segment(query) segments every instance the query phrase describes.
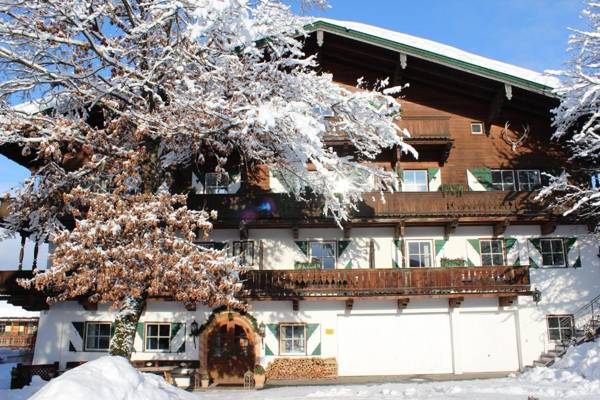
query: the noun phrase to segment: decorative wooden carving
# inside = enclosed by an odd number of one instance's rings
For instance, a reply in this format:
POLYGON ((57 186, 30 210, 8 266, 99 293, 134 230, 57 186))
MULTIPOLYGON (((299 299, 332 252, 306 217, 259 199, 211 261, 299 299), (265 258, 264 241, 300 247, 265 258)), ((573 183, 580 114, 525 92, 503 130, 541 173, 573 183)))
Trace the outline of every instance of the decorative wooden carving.
POLYGON ((499 236, 505 233, 506 229, 510 225, 510 221, 508 220, 504 220, 495 223, 493 229, 493 236, 499 236))
POLYGON ((184 305, 187 311, 196 311, 197 307, 195 302, 187 302, 189 303, 185 303, 184 305))
POLYGON ((299 300, 295 299, 293 300, 292 301, 292 307, 293 311, 299 311, 299 300))
POLYGON ((548 235, 552 233, 556 230, 557 224, 557 222, 555 221, 547 221, 541 225, 541 234, 544 235, 548 235))
POLYGON ((397 300, 397 304, 398 310, 402 310, 406 309, 410 300, 409 298, 400 298, 397 300))
POLYGON ((79 299, 78 302, 81 306, 82 305, 85 310, 90 311, 97 311, 98 307, 98 305, 99 304, 90 302, 88 299, 79 299))
POLYGON ((453 234, 458 226, 459 226, 459 224, 458 220, 454 220, 449 222, 444 226, 444 238, 447 240, 451 234, 453 234))
POLYGON ((354 300, 352 299, 347 299, 345 302, 345 306, 347 311, 351 311, 353 307, 354 300))
POLYGON ((513 304, 517 299, 517 297, 515 296, 502 296, 498 298, 499 300, 499 306, 501 307, 505 307, 512 306, 513 304))

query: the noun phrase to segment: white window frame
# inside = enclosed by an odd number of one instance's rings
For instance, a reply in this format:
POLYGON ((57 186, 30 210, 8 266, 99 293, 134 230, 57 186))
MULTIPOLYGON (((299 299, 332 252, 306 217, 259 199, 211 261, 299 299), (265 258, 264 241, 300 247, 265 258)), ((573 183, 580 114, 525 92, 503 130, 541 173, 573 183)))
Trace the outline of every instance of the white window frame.
POLYGON ((170 322, 146 322, 144 325, 144 352, 150 352, 169 353, 171 349, 170 350, 171 344, 171 335, 172 327, 170 322), (169 327, 168 331, 168 335, 169 345, 167 349, 148 349, 148 339, 154 338, 157 339, 157 346, 159 347, 160 340, 168 337, 160 335, 160 326, 165 325, 169 327), (152 325, 158 325, 158 331, 156 336, 152 334, 152 336, 148 335, 148 328, 152 325))
POLYGON ((547 326, 548 340, 554 342, 561 342, 569 340, 574 337, 575 323, 573 314, 566 314, 562 315, 556 314, 546 315, 547 326), (558 320, 558 327, 550 327, 550 319, 555 318, 558 320), (571 332, 571 336, 568 338, 563 338, 563 331, 570 328, 571 332), (559 334, 559 339, 552 339, 550 335, 551 331, 557 331, 559 334), (570 326, 561 326, 561 323, 565 320, 570 321, 570 326))
POLYGON ((479 239, 480 253, 481 266, 502 266, 506 265, 506 256, 504 244, 504 239, 479 239), (500 253, 492 251, 488 253, 491 257, 492 261, 491 263, 484 263, 483 259, 484 255, 482 243, 484 242, 490 242, 490 250, 492 250, 492 242, 500 242, 500 247, 501 251, 500 253), (502 264, 494 264, 494 255, 498 255, 499 253, 502 257, 502 264))
POLYGON ((308 342, 307 333, 307 328, 306 324, 300 323, 281 323, 279 326, 279 353, 282 355, 299 355, 299 356, 307 354, 307 340, 308 342), (284 342, 291 341, 293 348, 295 328, 302 328, 303 332, 303 349, 300 351, 296 351, 286 352, 284 342), (290 326, 293 327, 293 332, 291 338, 286 338, 284 334, 285 328, 290 326))
MULTIPOLYGON (((333 245, 334 253, 333 257, 334 261, 334 264, 333 268, 326 268, 329 269, 337 269, 338 254, 337 253, 337 241, 333 240, 309 240, 308 243, 308 254, 309 262, 312 263, 313 261, 312 248, 312 244, 316 243, 319 244, 323 244, 327 243, 333 245)), ((320 263, 321 267, 320 269, 326 269, 323 264, 322 262, 320 263)), ((323 257, 319 258, 318 257, 319 261, 322 261, 323 257)), ((329 258, 331 257, 326 257, 329 258)))
POLYGON ((492 186, 495 191, 515 191, 517 186, 515 175, 515 171, 508 169, 491 169, 492 177, 492 186), (512 176, 513 182, 512 184, 506 183, 504 181, 506 172, 512 176), (501 182, 495 183, 493 179, 494 172, 500 173, 501 182), (496 185, 500 185, 500 188, 497 188, 496 185), (511 188, 506 189, 510 184, 511 188))
POLYGON ((205 172, 204 187, 204 194, 228 194, 229 192, 228 186, 230 185, 229 179, 229 175, 225 172, 205 172), (214 181, 220 184, 215 184, 209 185, 209 177, 212 177, 218 180, 214 181), (218 177, 222 176, 226 177, 222 183, 218 177))
POLYGON ((518 190, 521 191, 532 191, 537 189, 541 187, 541 174, 539 170, 535 169, 521 169, 519 170, 515 170, 517 176, 516 176, 518 184, 518 190), (528 177, 528 181, 522 183, 521 180, 520 173, 522 173, 523 172, 535 172, 537 175, 538 181, 534 188, 528 177), (528 187, 525 189, 522 187, 524 186, 528 187))
POLYGON ((409 192, 420 193, 429 192, 429 173, 427 169, 407 169, 402 171, 402 180, 401 184, 402 184, 401 188, 403 192, 409 192), (415 182, 417 182, 415 179, 414 183, 407 183, 406 174, 409 172, 423 172, 425 175, 425 190, 413 190, 421 185, 415 182), (411 188, 410 191, 407 187, 411 188))
POLYGON ((242 240, 238 241, 233 241, 232 246, 232 256, 241 256, 239 260, 241 265, 247 266, 251 266, 255 265, 255 258, 256 253, 255 244, 253 240, 242 240), (248 248, 243 249, 243 245, 250 245, 251 254, 250 255, 251 259, 251 263, 245 263, 241 260, 245 260, 248 256, 246 253, 248 250, 248 248))
MULTIPOLYGON (((110 341, 112 334, 112 323, 105 321, 91 321, 85 322, 84 339, 84 350, 91 352, 105 352, 109 350, 110 345, 110 341), (109 341, 109 345, 105 348, 95 347, 88 347, 88 338, 90 335, 90 325, 109 325, 109 333, 108 337, 109 341)), ((93 335, 96 339, 95 343, 98 343, 98 338, 102 337, 106 337, 106 335, 93 335)))
POLYGON ((539 238, 539 244, 540 248, 539 249, 542 261, 542 267, 549 268, 563 268, 567 267, 567 253, 565 250, 565 244, 564 239, 560 238, 539 238), (563 257, 563 264, 544 264, 544 254, 549 254, 552 256, 555 254, 559 254, 556 251, 555 253, 551 243, 550 246, 550 252, 544 252, 542 244, 543 241, 547 241, 554 242, 552 241, 560 242, 560 247, 561 253, 563 257))
MULTIPOLYGON (((406 257, 405 255, 406 261, 406 268, 430 268, 435 267, 435 251, 433 245, 433 240, 425 239, 412 239, 410 240, 406 240, 406 257), (431 250, 429 255, 430 257, 430 265, 428 266, 410 267, 410 243, 422 243, 424 242, 428 242, 431 250)), ((419 252, 419 257, 425 254, 423 253, 419 252)), ((420 251, 420 247, 419 250, 420 251)))
POLYGON ((482 135, 484 132, 484 127, 482 122, 471 122, 470 125, 470 131, 472 135, 482 135), (474 126, 479 126, 480 129, 479 132, 475 132, 473 129, 474 126))

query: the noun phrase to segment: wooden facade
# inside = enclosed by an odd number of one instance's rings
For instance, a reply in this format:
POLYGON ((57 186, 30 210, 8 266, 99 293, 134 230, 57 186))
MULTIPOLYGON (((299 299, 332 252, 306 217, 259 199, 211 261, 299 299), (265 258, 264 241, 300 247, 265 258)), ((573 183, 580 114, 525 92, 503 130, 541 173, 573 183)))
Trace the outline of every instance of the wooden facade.
POLYGON ((4 317, 0 316, 0 348, 23 349, 32 349, 35 343, 38 323, 38 318, 30 318, 4 317))

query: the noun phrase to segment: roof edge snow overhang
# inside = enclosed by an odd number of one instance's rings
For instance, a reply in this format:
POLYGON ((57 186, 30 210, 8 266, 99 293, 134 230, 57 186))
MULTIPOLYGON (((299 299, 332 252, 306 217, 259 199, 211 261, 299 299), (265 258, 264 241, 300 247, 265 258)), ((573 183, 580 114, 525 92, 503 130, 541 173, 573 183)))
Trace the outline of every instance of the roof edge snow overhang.
POLYGON ((559 98, 554 92, 553 87, 495 70, 427 50, 363 32, 325 21, 318 20, 304 26, 308 32, 320 31, 319 30, 377 46, 409 55, 477 75, 486 78, 491 79, 552 98, 559 98))

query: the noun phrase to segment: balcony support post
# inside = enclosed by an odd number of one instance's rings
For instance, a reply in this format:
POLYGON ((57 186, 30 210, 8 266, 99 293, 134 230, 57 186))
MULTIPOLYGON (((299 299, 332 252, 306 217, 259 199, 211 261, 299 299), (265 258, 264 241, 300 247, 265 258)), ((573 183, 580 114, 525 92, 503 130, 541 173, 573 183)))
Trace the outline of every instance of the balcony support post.
POLYGON ((399 298, 397 301, 397 306, 399 311, 403 310, 407 308, 409 301, 410 303, 410 298, 399 298))
POLYGON ((556 230, 557 224, 557 222, 555 221, 547 221, 541 225, 541 234, 544 235, 548 235, 552 233, 556 230))
POLYGON ((300 300, 294 299, 292 301, 292 308, 294 312, 299 311, 299 301, 300 300))
POLYGON ((510 224, 510 220, 506 219, 495 223, 493 229, 493 236, 496 237, 501 235, 504 234, 507 228, 510 224))
POLYGON ((348 312, 352 310, 354 301, 353 299, 347 299, 345 302, 345 308, 348 312))
POLYGON ((454 233, 459 224, 458 220, 454 220, 445 224, 444 229, 444 240, 448 240, 450 235, 454 233))

